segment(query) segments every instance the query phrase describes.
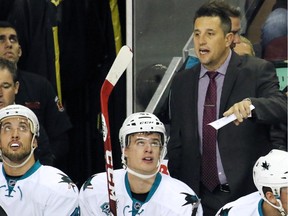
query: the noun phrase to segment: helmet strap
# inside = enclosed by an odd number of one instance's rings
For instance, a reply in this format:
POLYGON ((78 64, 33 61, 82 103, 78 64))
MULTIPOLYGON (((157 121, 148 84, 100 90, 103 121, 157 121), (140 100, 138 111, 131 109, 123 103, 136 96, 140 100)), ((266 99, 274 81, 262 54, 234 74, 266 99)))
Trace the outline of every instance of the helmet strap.
POLYGON ((126 168, 127 172, 142 179, 148 179, 153 177, 159 172, 160 168, 160 166, 158 166, 158 167, 155 173, 154 173, 150 175, 141 174, 133 170, 126 166, 126 168))
POLYGON ((127 170, 127 172, 142 179, 147 179, 151 178, 156 175, 159 171, 161 166, 160 165, 160 161, 158 161, 157 168, 156 172, 152 174, 149 175, 141 174, 129 168, 126 163, 126 159, 124 155, 124 153, 122 153, 122 157, 121 158, 123 166, 123 169, 127 170))
POLYGON ((279 211, 281 215, 282 216, 287 216, 286 212, 285 211, 279 198, 276 198, 277 203, 278 201, 279 206, 275 205, 268 200, 267 200, 265 196, 264 200, 270 205, 278 210, 279 210, 279 211))
POLYGON ((3 157, 2 152, 2 150, 0 150, 0 154, 2 155, 2 161, 8 166, 12 168, 18 168, 23 166, 29 161, 33 154, 35 149, 36 149, 36 145, 34 148, 33 143, 36 135, 34 133, 33 136, 31 143, 31 151, 29 155, 21 164, 15 165, 9 164, 5 159, 5 157, 3 157))
POLYGON ((160 154, 160 157, 157 164, 157 169, 155 173, 149 175, 141 174, 129 168, 126 163, 126 159, 124 153, 124 148, 122 148, 122 154, 121 159, 123 166, 124 169, 128 171, 127 172, 138 177, 142 179, 148 179, 154 176, 160 171, 161 165, 162 162, 166 154, 166 146, 163 146, 160 154))

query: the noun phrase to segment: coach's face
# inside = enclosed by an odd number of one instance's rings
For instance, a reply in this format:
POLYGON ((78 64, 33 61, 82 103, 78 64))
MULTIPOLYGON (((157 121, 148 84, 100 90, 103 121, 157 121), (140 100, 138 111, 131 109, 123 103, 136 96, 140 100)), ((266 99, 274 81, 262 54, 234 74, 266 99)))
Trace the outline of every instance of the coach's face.
POLYGON ((230 46, 234 38, 233 33, 229 33, 225 35, 223 30, 221 27, 220 17, 200 17, 195 20, 194 27, 194 38, 193 36, 194 44, 194 48, 197 56, 206 69, 211 70, 215 70, 219 68, 224 62, 229 54, 230 46))

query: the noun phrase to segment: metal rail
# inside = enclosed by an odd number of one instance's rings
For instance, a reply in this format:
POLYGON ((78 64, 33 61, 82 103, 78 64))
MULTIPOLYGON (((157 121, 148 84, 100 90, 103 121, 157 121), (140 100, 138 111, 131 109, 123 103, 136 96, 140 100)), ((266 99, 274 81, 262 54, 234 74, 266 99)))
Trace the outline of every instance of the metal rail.
POLYGON ((182 57, 173 57, 164 75, 148 105, 145 111, 148 112, 156 114, 158 114, 165 102, 169 95, 170 88, 172 79, 175 73, 179 68, 183 62, 182 61, 182 57))

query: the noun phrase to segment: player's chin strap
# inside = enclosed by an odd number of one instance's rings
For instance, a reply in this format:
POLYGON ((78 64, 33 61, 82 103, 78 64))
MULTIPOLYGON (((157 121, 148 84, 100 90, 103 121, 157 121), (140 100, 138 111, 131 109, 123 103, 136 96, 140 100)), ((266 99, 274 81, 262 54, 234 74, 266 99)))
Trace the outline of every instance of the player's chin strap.
POLYGON ((131 169, 127 166, 126 161, 124 154, 122 154, 122 158, 121 156, 123 167, 124 169, 128 171, 127 172, 138 177, 142 179, 148 179, 156 175, 159 171, 161 166, 160 165, 160 160, 158 161, 158 165, 157 165, 158 167, 155 173, 149 175, 141 174, 131 169))
POLYGON ((31 151, 28 157, 27 157, 25 161, 20 164, 16 165, 9 164, 5 159, 5 156, 3 156, 2 151, 1 149, 0 151, 1 156, 2 154, 2 161, 8 166, 12 168, 18 168, 24 166, 29 160, 32 156, 34 152, 34 151, 36 148, 36 146, 33 146, 33 143, 35 138, 35 134, 33 134, 33 137, 31 143, 31 151))
POLYGON ((279 204, 279 206, 273 204, 266 199, 267 202, 273 207, 279 210, 280 214, 282 215, 280 216, 287 216, 287 215, 282 205, 281 201, 277 198, 276 199, 276 200, 279 204))
POLYGON ((131 169, 125 165, 124 168, 125 170, 126 168, 127 172, 138 177, 142 179, 147 179, 151 178, 156 175, 159 171, 160 169, 160 164, 158 167, 155 173, 149 175, 141 174, 131 169))
MULTIPOLYGON (((166 146, 163 146, 163 150, 162 148, 160 159, 158 160, 157 169, 154 173, 149 175, 141 174, 131 169, 127 166, 125 157, 124 153, 123 153, 122 154, 122 158, 121 156, 123 167, 126 171, 127 169, 127 172, 138 177, 142 179, 148 179, 154 177, 159 171, 161 167, 161 163, 163 160, 166 154, 166 146)), ((124 152, 124 150, 122 150, 123 152, 124 152)))
POLYGON ((278 199, 276 199, 280 206, 275 207, 279 210, 279 211, 281 215, 282 216, 287 216, 287 215, 284 209, 280 200, 278 199))

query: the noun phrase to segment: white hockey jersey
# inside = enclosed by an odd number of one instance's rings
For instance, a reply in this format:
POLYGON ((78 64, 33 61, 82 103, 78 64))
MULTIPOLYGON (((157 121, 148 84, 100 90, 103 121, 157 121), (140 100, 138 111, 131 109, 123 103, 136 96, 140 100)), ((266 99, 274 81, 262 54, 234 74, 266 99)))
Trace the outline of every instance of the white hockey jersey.
POLYGON ((221 208, 217 213, 216 216, 263 216, 262 208, 263 200, 260 195, 259 192, 255 192, 248 195, 242 197, 232 202, 228 203, 221 208))
MULTIPOLYGON (((182 182, 167 175, 160 173, 157 174, 155 181, 147 197, 145 202, 138 201, 131 196, 131 192, 128 180, 127 173, 124 169, 114 170, 114 175, 115 191, 117 199, 117 215, 124 216, 135 216, 133 215, 148 216, 156 215, 159 216, 191 216, 193 211, 193 203, 199 203, 199 199, 192 190, 192 189, 182 182)), ((94 215, 101 216, 105 216, 110 215, 107 187, 107 180, 106 173, 100 173, 93 176, 85 182, 81 188, 79 196, 79 203, 81 214, 81 216, 90 216, 94 215)), ((199 204, 198 208, 195 208, 195 212, 193 215, 202 216, 203 212, 201 204, 199 204)))
POLYGON ((2 163, 0 165, 0 215, 17 216, 23 215, 24 216, 62 216, 79 215, 78 198, 78 187, 72 182, 68 176, 61 171, 53 167, 42 165, 37 161, 23 176, 17 179, 11 178, 6 175, 2 163))

